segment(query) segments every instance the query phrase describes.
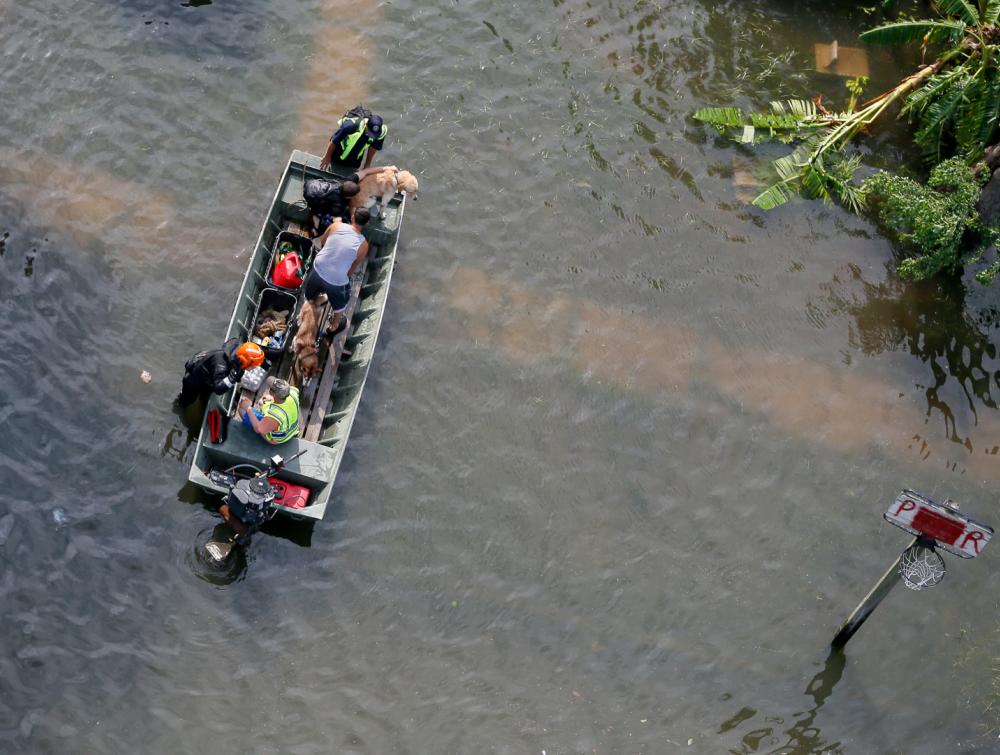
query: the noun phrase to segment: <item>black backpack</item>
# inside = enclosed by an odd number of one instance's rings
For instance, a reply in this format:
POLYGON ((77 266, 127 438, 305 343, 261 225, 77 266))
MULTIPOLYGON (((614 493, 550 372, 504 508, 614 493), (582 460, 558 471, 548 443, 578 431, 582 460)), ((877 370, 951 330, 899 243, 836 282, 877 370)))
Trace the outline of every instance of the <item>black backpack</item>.
POLYGON ((343 117, 344 118, 370 119, 372 115, 372 112, 362 104, 358 104, 346 112, 343 117))
POLYGON ((303 188, 303 196, 309 208, 313 214, 319 214, 338 207, 343 201, 340 192, 342 182, 325 179, 310 179, 305 182, 303 188))

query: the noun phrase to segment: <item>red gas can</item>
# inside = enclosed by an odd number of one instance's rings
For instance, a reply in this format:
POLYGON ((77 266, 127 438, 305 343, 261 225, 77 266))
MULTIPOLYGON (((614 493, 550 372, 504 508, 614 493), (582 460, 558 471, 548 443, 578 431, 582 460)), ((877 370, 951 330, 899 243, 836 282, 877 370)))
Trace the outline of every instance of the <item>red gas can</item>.
POLYGON ((288 252, 281 257, 275 264, 272 273, 272 282, 279 287, 290 289, 295 289, 302 285, 303 281, 303 267, 302 260, 296 252, 288 252))
POLYGON ((310 490, 303 486, 287 482, 270 476, 267 480, 277 493, 274 503, 292 509, 304 508, 308 502, 310 490))

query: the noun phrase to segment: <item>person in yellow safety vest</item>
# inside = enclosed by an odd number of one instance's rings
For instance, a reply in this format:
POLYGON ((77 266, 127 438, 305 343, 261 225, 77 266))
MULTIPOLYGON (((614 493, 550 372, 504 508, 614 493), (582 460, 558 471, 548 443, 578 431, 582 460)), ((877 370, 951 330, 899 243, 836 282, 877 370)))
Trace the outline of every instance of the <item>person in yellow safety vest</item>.
POLYGON ((247 398, 240 401, 238 412, 243 417, 243 422, 270 444, 278 444, 286 442, 297 436, 299 432, 299 390, 284 380, 269 377, 266 382, 266 391, 259 407, 253 407, 247 398))
POLYGON ((370 167, 375 153, 383 148, 388 129, 380 115, 374 114, 369 117, 343 117, 338 120, 338 127, 331 139, 320 165, 321 170, 329 170, 331 162, 337 162, 347 167, 356 169, 364 163, 364 168, 370 167))

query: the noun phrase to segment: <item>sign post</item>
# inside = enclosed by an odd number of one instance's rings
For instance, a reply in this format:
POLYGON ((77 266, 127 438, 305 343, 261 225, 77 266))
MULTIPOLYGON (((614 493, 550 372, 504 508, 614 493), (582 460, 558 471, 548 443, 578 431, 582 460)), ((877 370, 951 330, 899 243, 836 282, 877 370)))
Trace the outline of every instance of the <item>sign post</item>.
POLYGON ((916 590, 935 585, 943 579, 946 570, 943 559, 936 552, 935 547, 962 558, 976 558, 994 534, 993 528, 961 513, 955 505, 948 501, 942 503, 910 490, 903 490, 883 516, 886 520, 915 536, 913 542, 895 561, 847 619, 835 636, 831 644, 836 649, 842 649, 900 579, 910 588, 916 590))

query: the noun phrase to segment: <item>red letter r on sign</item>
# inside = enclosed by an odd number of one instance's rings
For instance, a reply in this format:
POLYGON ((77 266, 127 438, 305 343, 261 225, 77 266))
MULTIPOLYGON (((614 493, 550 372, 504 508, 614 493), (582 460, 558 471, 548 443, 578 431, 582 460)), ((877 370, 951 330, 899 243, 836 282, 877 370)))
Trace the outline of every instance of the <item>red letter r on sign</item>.
POLYGON ((959 547, 960 549, 964 550, 967 543, 971 542, 976 555, 979 555, 980 549, 980 543, 983 538, 983 532, 974 531, 972 532, 966 533, 965 537, 959 547))

